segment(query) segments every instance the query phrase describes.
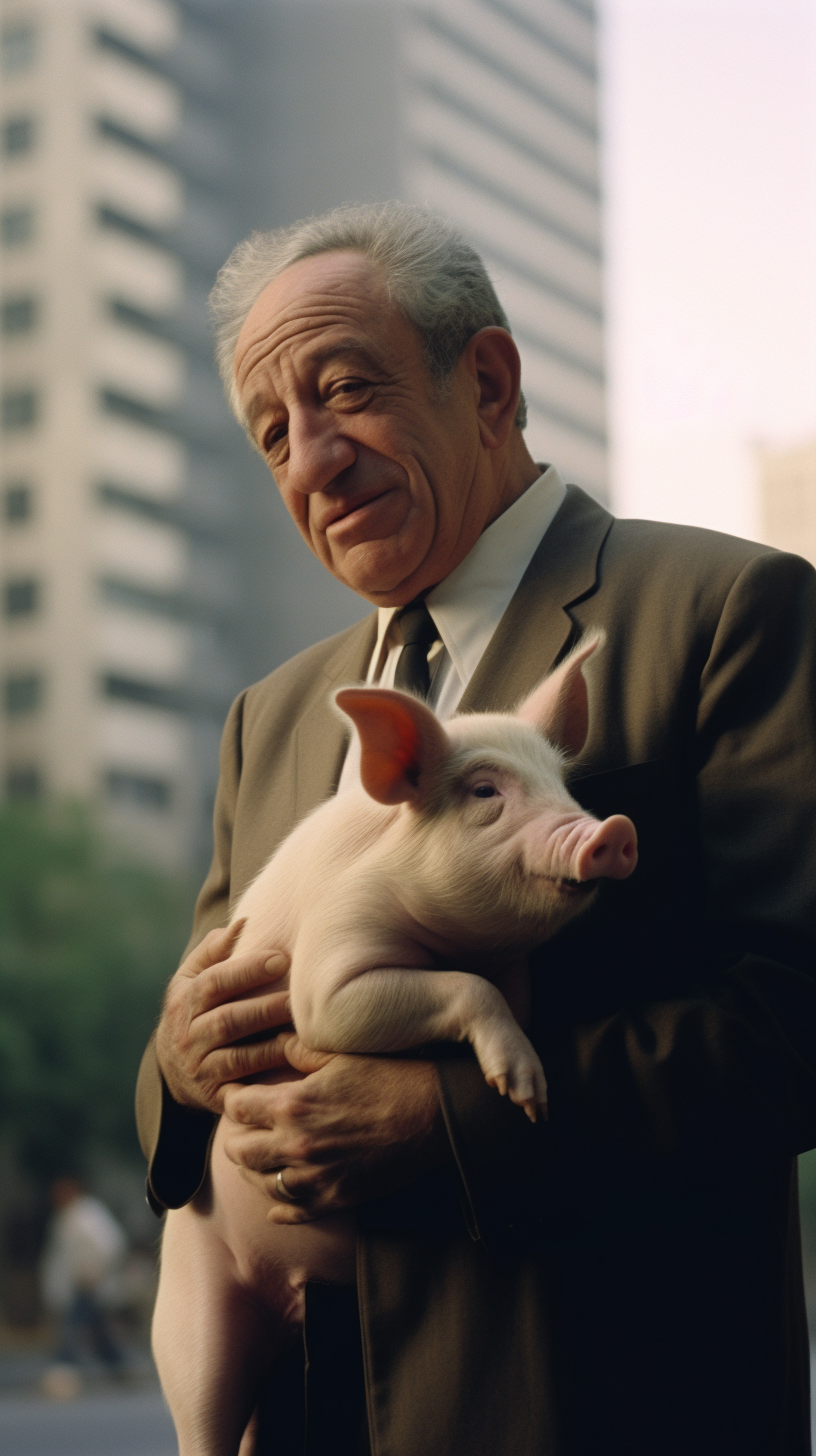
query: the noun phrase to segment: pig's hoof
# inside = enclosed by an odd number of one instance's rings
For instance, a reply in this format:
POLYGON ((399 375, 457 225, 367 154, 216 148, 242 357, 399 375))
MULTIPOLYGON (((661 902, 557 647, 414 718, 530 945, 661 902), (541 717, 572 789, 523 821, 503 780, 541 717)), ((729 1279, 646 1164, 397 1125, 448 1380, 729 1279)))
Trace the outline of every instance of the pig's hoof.
POLYGON ((513 1102, 522 1107, 532 1122, 536 1122, 539 1112, 547 1119, 547 1086, 543 1071, 539 1064, 523 1071, 510 1084, 510 1097, 513 1102))

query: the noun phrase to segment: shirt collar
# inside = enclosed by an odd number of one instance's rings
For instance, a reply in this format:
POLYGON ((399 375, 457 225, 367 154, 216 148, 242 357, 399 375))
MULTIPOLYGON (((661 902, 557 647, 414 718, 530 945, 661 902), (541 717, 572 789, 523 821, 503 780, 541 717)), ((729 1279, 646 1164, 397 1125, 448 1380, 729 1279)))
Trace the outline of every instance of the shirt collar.
MULTIPOLYGON (((548 466, 518 499, 482 532, 469 553, 443 581, 429 592, 425 601, 462 684, 468 684, 538 545, 566 496, 566 487, 555 466, 548 466)), ((381 663, 387 634, 398 608, 378 608, 378 639, 372 658, 372 671, 381 663)))

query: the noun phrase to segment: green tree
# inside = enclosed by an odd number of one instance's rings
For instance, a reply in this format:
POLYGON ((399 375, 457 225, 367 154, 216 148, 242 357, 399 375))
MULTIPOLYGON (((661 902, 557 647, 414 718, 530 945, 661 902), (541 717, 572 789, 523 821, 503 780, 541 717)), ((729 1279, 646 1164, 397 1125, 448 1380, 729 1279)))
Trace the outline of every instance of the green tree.
POLYGON ((157 1015, 162 988, 175 966, 189 929, 190 897, 188 886, 150 867, 118 858, 97 832, 87 812, 75 806, 8 805, 0 807, 0 1116, 5 1147, 23 1172, 40 1184, 67 1166, 82 1167, 89 1152, 108 1151, 126 1159, 138 1157, 133 1115, 133 1089, 140 1055, 157 1015))

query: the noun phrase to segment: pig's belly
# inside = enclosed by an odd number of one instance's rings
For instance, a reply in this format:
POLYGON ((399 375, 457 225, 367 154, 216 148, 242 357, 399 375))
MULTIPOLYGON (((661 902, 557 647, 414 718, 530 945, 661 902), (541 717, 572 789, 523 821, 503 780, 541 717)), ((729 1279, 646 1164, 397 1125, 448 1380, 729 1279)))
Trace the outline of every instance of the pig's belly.
POLYGON ((239 1282, 254 1293, 279 1317, 296 1325, 303 1322, 304 1291, 307 1280, 353 1284, 356 1278, 356 1220, 353 1214, 334 1214, 306 1224, 282 1225, 268 1221, 269 1198, 245 1179, 223 1151, 222 1122, 218 1125, 212 1147, 210 1170, 211 1174, 212 1204, 204 1216, 213 1223, 214 1232, 224 1241, 234 1261, 234 1272, 239 1282))

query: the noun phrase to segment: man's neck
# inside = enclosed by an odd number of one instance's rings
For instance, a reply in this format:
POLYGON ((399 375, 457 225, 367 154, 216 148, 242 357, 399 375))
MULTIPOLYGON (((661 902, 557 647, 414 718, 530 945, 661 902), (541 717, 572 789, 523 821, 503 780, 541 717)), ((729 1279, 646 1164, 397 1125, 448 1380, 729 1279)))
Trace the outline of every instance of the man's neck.
POLYGON ((485 522, 484 530, 511 506, 541 476, 541 466, 535 463, 530 455, 520 431, 516 431, 510 446, 503 479, 500 483, 496 507, 485 522))

